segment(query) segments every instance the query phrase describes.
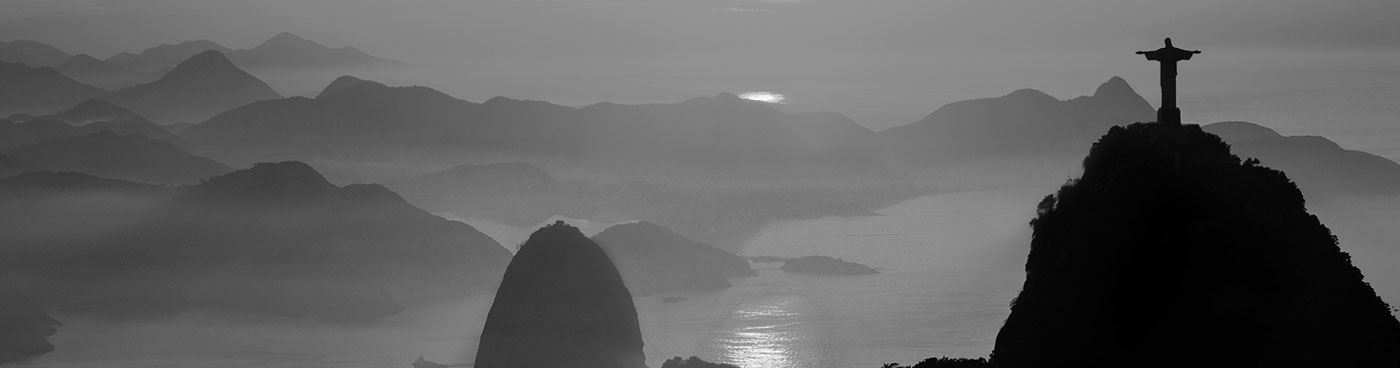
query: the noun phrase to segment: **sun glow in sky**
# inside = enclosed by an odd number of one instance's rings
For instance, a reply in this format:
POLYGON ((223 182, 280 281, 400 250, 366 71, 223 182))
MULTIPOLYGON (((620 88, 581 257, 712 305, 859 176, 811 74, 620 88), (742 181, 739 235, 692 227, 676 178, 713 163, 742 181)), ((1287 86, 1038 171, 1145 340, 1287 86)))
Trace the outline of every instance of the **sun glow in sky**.
POLYGON ((745 92, 738 97, 748 100, 776 104, 783 104, 786 98, 783 94, 768 92, 757 91, 753 92, 745 92))

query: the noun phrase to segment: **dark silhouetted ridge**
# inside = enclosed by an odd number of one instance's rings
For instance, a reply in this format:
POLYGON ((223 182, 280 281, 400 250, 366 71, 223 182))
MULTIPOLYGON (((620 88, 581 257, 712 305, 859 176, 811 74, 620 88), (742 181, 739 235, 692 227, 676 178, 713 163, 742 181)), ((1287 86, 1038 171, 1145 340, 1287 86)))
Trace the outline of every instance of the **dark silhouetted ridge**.
POLYGON ((705 361, 695 356, 685 359, 678 356, 667 360, 662 364, 661 368, 741 368, 734 365, 718 363, 713 363, 705 361))
POLYGON ((559 222, 534 232, 511 261, 486 320, 474 366, 478 368, 509 368, 518 367, 645 368, 642 338, 633 301, 617 269, 604 251, 575 227, 559 222))
POLYGON ((1284 173, 1233 156, 1228 145, 1194 125, 1174 126, 1141 123, 1110 129, 1089 152, 1081 179, 1073 180, 1038 205, 1023 291, 1012 303, 1011 314, 998 335, 991 363, 1003 367, 1050 366, 1358 366, 1393 367, 1400 364, 1400 323, 1367 283, 1327 227, 1306 210, 1303 195, 1284 173))

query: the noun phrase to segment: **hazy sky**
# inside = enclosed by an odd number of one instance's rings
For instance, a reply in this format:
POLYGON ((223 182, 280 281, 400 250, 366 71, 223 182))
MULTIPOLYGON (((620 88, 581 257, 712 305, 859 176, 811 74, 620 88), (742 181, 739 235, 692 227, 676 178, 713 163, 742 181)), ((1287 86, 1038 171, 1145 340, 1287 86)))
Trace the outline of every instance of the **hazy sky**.
POLYGON ((1027 55, 1035 51, 1056 54, 1116 45, 1130 48, 1169 33, 1200 47, 1307 48, 1395 47, 1400 44, 1400 25, 1391 18, 1400 13, 1400 2, 1381 0, 1314 1, 1310 0, 1191 0, 1166 2, 1145 0, 637 0, 417 0, 395 1, 337 0, 0 0, 3 39, 31 38, 100 57, 162 43, 204 38, 236 47, 248 47, 283 29, 336 45, 353 44, 371 52, 422 62, 461 62, 472 59, 539 57, 617 58, 728 57, 774 58, 871 56, 920 58, 970 52, 1027 55))
POLYGON ((1173 36, 1180 46, 1205 50, 1204 61, 1183 67, 1183 94, 1212 89, 1213 71, 1330 67, 1350 70, 1394 65, 1389 58, 1380 62, 1369 53, 1396 54, 1400 47, 1399 0, 1191 0, 1171 1, 1129 0, 501 0, 0 0, 0 40, 31 39, 52 44, 72 53, 89 53, 99 57, 192 39, 209 39, 233 48, 246 48, 284 30, 333 46, 354 45, 372 54, 412 62, 466 66, 463 75, 422 78, 422 83, 474 101, 501 95, 579 104, 595 101, 672 100, 722 92, 773 91, 788 94, 791 109, 827 109, 841 111, 874 128, 908 122, 951 100, 1001 94, 1017 88, 1038 88, 1064 98, 1092 92, 1095 85, 1116 74, 1125 77, 1155 103, 1156 69, 1131 51, 1158 47, 1163 36, 1173 36))

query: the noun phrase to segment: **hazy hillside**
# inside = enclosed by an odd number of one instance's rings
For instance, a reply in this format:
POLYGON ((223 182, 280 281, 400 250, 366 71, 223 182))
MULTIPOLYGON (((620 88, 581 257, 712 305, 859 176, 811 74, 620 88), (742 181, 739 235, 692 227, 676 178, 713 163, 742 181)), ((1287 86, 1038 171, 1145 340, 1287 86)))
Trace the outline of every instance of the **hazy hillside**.
POLYGON ((152 316, 199 306, 267 313, 356 320, 376 319, 400 311, 395 295, 485 292, 498 278, 510 254, 499 244, 467 225, 442 219, 414 208, 383 187, 371 185, 333 186, 304 163, 263 164, 221 176, 185 189, 153 209, 136 214, 137 221, 89 243, 66 246, 64 252, 30 250, 23 252, 30 260, 16 269, 45 294, 46 302, 60 306, 82 305, 99 306, 93 312, 152 316))
POLYGON ((190 143, 160 126, 141 120, 129 120, 123 119, 91 122, 84 125, 76 125, 44 117, 40 119, 23 122, 16 122, 0 119, 0 149, 17 146, 36 143, 56 138, 71 137, 91 134, 103 131, 109 131, 122 135, 137 134, 168 142, 182 148, 190 148, 190 143))
POLYGON ((150 138, 136 133, 120 134, 107 130, 102 130, 91 134, 53 139, 8 149, 3 152, 10 157, 31 166, 52 171, 79 172, 108 178, 158 184, 196 184, 204 179, 227 173, 234 169, 206 158, 193 155, 169 142, 150 138))
POLYGON ((5 255, 67 252, 81 249, 91 251, 110 238, 141 222, 139 214, 153 210, 181 191, 177 188, 163 188, 158 186, 104 178, 77 173, 28 172, 13 177, 0 179, 0 253, 5 255))
POLYGON ((616 265, 631 292, 636 295, 645 295, 660 292, 678 290, 716 290, 732 286, 726 278, 756 275, 745 259, 728 252, 683 237, 661 226, 646 221, 613 226, 591 237, 609 256, 616 265))

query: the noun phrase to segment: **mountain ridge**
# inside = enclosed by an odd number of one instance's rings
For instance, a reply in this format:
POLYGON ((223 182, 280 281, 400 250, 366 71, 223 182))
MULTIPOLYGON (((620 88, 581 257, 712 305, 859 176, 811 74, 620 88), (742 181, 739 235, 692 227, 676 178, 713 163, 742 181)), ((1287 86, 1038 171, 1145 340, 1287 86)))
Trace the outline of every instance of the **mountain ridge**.
POLYGON ((233 49, 209 40, 184 41, 177 44, 163 44, 135 53, 123 53, 109 57, 105 61, 134 70, 148 72, 157 72, 173 67, 179 62, 199 53, 214 50, 225 54, 243 69, 294 69, 336 67, 370 67, 402 65, 402 62, 377 57, 367 54, 352 46, 331 48, 288 32, 280 32, 250 49, 233 49))
POLYGON ((257 101, 282 98, 283 97, 261 80, 234 65, 228 58, 218 51, 205 51, 183 61, 156 81, 127 88, 114 93, 106 99, 116 105, 128 108, 156 122, 180 122, 203 121, 221 112, 257 101))

